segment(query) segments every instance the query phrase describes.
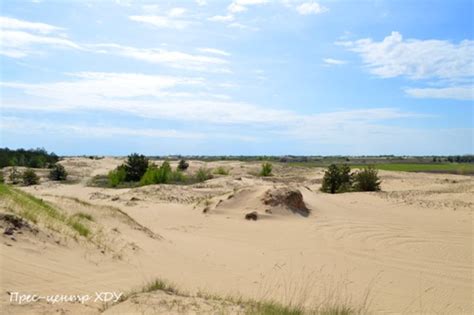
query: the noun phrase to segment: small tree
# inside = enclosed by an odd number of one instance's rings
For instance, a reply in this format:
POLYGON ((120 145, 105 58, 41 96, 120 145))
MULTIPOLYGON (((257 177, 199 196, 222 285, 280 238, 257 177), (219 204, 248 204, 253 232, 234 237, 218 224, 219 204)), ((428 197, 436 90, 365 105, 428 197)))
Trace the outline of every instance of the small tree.
POLYGON ((31 169, 27 169, 23 172, 22 176, 22 180, 24 185, 28 186, 32 185, 35 185, 39 183, 39 178, 35 172, 31 169))
POLYGON ((178 167, 179 170, 184 171, 189 167, 189 163, 187 162, 183 159, 182 158, 179 162, 178 167))
POLYGON ((374 167, 369 166, 369 167, 362 170, 358 172, 354 175, 354 189, 358 191, 379 191, 381 182, 378 176, 378 172, 374 167))
POLYGON ((58 163, 55 163, 49 174, 49 178, 54 181, 62 181, 67 179, 68 174, 65 169, 64 166, 58 163))
POLYGON ((321 190, 325 192, 328 192, 332 194, 336 193, 336 192, 339 188, 341 180, 340 177, 340 172, 338 166, 335 164, 331 164, 325 172, 323 179, 321 190))
POLYGON ((10 182, 15 185, 20 183, 21 179, 21 175, 19 171, 18 171, 16 167, 12 167, 10 171, 9 178, 10 182))
POLYGON ((270 176, 272 172, 272 164, 268 162, 266 162, 262 164, 261 173, 260 171, 260 176, 270 176))
POLYGON ((326 171, 324 175, 321 190, 322 191, 334 194, 333 193, 350 191, 352 183, 352 177, 350 168, 347 164, 341 165, 331 164, 326 171))
POLYGON ((126 176, 124 181, 140 181, 140 180, 147 170, 149 161, 144 155, 140 155, 136 153, 129 155, 127 160, 124 166, 126 176))

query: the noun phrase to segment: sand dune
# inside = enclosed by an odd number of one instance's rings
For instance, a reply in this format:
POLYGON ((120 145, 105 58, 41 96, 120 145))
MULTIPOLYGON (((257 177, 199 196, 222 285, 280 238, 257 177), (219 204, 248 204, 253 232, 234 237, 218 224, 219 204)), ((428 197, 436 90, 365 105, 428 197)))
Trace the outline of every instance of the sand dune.
MULTIPOLYGON (((83 158, 69 158, 62 162, 77 182, 70 184, 59 184, 45 181, 40 185, 21 189, 46 201, 70 214, 89 213, 95 220, 90 223, 94 233, 90 240, 69 237, 40 225, 38 234, 28 231, 12 236, 2 235, 1 268, 1 308, 11 314, 39 313, 48 314, 65 311, 94 313, 145 312, 143 307, 168 302, 173 298, 162 292, 144 294, 110 308, 100 303, 66 303, 52 305, 42 302, 19 305, 10 302, 8 292, 24 292, 40 294, 92 294, 97 291, 127 292, 157 278, 169 280, 191 295, 203 290, 211 294, 241 296, 245 298, 275 299, 283 303, 296 302, 311 306, 335 302, 346 303, 357 307, 363 305, 372 313, 438 313, 469 314, 473 312, 473 232, 474 184, 471 177, 454 175, 389 172, 381 172, 383 192, 373 193, 350 193, 331 195, 319 192, 323 170, 295 168, 277 164, 273 178, 263 179, 250 175, 258 170, 260 164, 229 161, 206 163, 209 169, 221 164, 230 169, 230 174, 190 186, 157 185, 126 189, 88 187, 87 183, 92 176, 103 174, 120 164, 121 160, 110 158, 91 160, 83 158), (301 193, 310 214, 306 217, 281 204, 265 203, 265 196, 279 189, 292 189, 301 193), (260 218, 256 221, 244 220, 245 214, 256 210, 260 218)), ((198 304, 202 313, 212 312, 221 304, 192 298, 173 297, 190 313, 198 304)), ((179 313, 174 307, 152 308, 155 312, 179 313)), ((242 310, 233 304, 224 307, 224 312, 237 313, 242 310)), ((202 166, 203 162, 191 161, 190 172, 202 166)), ((8 205, 1 203, 2 212, 8 211, 8 205)))

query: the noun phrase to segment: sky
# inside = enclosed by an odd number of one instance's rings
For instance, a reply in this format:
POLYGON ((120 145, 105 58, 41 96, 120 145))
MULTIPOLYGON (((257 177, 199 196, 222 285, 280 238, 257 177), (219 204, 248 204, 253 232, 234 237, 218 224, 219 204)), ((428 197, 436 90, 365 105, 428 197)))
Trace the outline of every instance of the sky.
POLYGON ((17 0, 0 2, 0 147, 19 148, 43 147, 60 155, 124 155, 134 152, 150 155, 180 154, 185 155, 450 155, 474 153, 474 45, 473 2, 468 0, 373 1, 251 0, 142 1, 124 0, 80 1, 17 0))

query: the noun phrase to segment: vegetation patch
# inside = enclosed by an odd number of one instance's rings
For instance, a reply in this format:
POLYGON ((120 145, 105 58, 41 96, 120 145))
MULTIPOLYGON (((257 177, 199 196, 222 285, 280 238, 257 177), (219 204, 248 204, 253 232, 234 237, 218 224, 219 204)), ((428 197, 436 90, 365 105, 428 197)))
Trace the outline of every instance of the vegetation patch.
POLYGON ((42 222, 50 226, 50 223, 59 223, 68 226, 82 236, 87 237, 91 234, 89 227, 81 221, 81 216, 76 215, 70 216, 41 199, 35 197, 16 188, 4 184, 0 184, 0 196, 2 200, 11 202, 9 209, 15 212, 20 216, 25 219, 35 223, 42 222))
POLYGON ((379 191, 381 182, 378 176, 377 170, 370 166, 351 174, 351 168, 346 164, 341 165, 331 164, 326 171, 323 178, 321 189, 321 191, 333 194, 352 191, 379 191))

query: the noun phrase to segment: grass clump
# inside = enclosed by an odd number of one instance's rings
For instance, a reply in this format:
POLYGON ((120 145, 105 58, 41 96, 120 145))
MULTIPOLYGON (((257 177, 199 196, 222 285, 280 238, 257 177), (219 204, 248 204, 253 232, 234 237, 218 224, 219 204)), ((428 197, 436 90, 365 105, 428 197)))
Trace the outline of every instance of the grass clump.
POLYGON ((228 170, 225 168, 221 166, 219 167, 214 170, 214 174, 221 175, 229 175, 229 170, 228 170))
POLYGON ((52 168, 50 171, 49 176, 50 179, 54 181, 63 181, 67 179, 68 174, 63 165, 56 163, 52 168))
POLYGON ((87 237, 91 235, 91 231, 84 223, 80 222, 80 218, 85 219, 89 216, 86 214, 82 215, 69 216, 62 211, 56 208, 44 201, 20 190, 4 184, 0 184, 0 199, 11 201, 12 205, 10 208, 19 215, 25 219, 35 223, 42 221, 48 226, 52 226, 52 223, 59 223, 68 226, 82 236, 87 237))
POLYGON ((268 162, 266 162, 262 164, 260 173, 258 174, 261 176, 270 176, 272 172, 272 164, 268 162))
POLYGON ((91 214, 85 213, 83 212, 79 212, 75 214, 72 216, 80 219, 91 221, 95 221, 94 220, 91 214))
POLYGON ((87 227, 82 223, 76 220, 72 219, 70 221, 69 219, 68 225, 72 227, 75 231, 79 233, 79 235, 86 237, 88 237, 91 233, 90 229, 87 227))

